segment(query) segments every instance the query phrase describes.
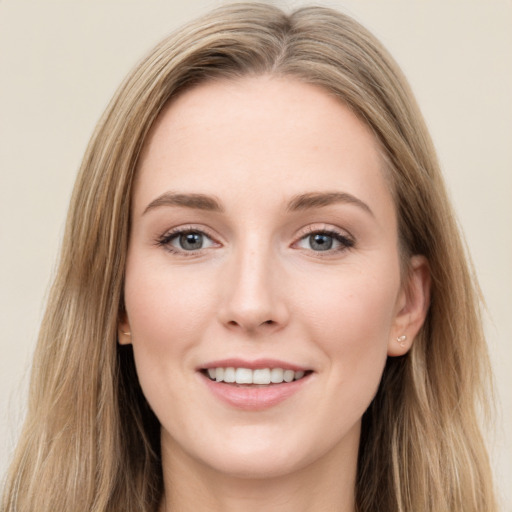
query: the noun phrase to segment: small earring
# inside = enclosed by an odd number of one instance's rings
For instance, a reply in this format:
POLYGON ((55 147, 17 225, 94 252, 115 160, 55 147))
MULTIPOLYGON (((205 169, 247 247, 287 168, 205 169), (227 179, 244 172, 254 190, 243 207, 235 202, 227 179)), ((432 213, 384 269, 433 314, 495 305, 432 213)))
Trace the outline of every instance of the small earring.
POLYGON ((405 345, 405 341, 407 340, 407 336, 406 335, 402 335, 398 337, 397 337, 396 341, 400 344, 400 346, 404 347, 405 345))
POLYGON ((122 334, 129 336, 131 336, 131 332, 126 332, 122 331, 122 334))

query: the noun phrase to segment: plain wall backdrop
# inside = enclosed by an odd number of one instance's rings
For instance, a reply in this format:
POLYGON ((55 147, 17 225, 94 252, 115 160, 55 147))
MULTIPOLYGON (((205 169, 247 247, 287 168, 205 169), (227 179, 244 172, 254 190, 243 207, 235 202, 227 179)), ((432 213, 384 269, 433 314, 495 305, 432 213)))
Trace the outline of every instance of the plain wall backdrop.
MULTIPOLYGON (((71 190, 84 151, 95 124, 121 80, 139 59, 156 43, 176 27, 222 2, 209 0, 92 0, 58 1, 0 0, 0 433, 0 476, 4 473, 23 419, 31 359, 48 289, 55 267, 71 190)), ((512 512, 512 268, 512 2, 508 0, 346 0, 319 2, 351 14, 376 34, 399 62, 413 87, 436 145, 449 189, 476 268, 488 308, 486 327, 497 384, 498 406, 495 434, 488 436, 504 511, 512 512)), ((272 2, 287 9, 305 2, 272 2)))

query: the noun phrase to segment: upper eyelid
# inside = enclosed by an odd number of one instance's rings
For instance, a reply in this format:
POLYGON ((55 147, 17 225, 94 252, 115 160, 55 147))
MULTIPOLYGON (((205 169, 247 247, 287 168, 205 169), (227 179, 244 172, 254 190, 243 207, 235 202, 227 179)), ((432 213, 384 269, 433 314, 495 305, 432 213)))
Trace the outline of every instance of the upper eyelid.
POLYGON ((189 232, 196 232, 205 235, 213 240, 218 242, 218 237, 214 235, 211 229, 205 226, 199 226, 191 224, 187 225, 182 225, 171 228, 167 230, 162 234, 160 238, 162 238, 173 235, 177 235, 189 232))
POLYGON ((320 223, 318 224, 311 224, 301 229, 305 231, 299 230, 296 235, 298 241, 306 236, 317 233, 333 233, 352 240, 355 241, 355 237, 349 231, 327 223, 320 223))

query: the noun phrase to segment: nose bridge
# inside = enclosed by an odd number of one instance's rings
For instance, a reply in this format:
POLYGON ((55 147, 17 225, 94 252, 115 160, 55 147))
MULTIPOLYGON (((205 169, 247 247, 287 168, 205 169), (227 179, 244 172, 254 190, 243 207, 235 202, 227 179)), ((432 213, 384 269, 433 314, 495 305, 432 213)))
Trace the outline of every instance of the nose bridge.
POLYGON ((250 233, 237 243, 237 246, 228 265, 228 282, 225 291, 221 314, 223 323, 250 331, 260 328, 272 326, 276 327, 285 323, 287 316, 286 308, 279 286, 281 274, 279 270, 279 263, 270 241, 261 239, 259 235, 250 233))

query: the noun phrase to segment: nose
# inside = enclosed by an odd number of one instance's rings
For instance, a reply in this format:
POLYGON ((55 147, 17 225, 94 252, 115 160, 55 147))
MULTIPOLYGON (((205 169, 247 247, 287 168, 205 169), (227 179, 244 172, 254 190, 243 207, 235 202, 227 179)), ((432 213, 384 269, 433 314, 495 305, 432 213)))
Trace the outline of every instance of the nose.
POLYGON ((251 249, 240 248, 239 253, 234 255, 230 262, 226 263, 229 267, 224 275, 224 279, 221 303, 218 310, 219 319, 223 325, 229 329, 252 334, 261 333, 267 334, 281 329, 289 322, 289 311, 286 301, 286 291, 283 280, 283 274, 278 264, 277 259, 270 251, 262 251, 257 248, 251 249))

